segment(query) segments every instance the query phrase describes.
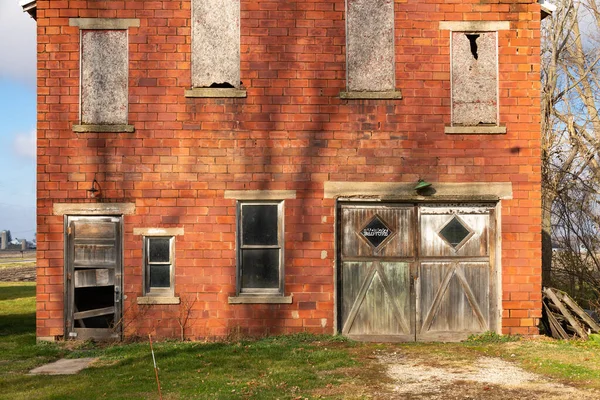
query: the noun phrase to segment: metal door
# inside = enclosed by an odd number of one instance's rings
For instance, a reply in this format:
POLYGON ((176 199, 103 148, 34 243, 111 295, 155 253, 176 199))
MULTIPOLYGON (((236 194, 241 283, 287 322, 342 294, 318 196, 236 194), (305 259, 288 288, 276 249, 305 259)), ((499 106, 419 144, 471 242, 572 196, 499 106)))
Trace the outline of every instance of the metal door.
POLYGON ((496 329, 492 315, 496 305, 490 291, 496 291, 492 261, 495 256, 494 204, 460 205, 445 204, 431 205, 392 204, 342 204, 339 209, 339 244, 338 292, 339 328, 344 335, 360 340, 389 341, 453 341, 465 339, 468 335, 496 329))
POLYGON ((395 341, 413 341, 415 336, 414 294, 412 276, 415 266, 415 228, 416 214, 413 206, 363 205, 342 205, 341 210, 341 246, 340 324, 343 335, 360 340, 395 341))
POLYGON ((121 338, 120 320, 122 313, 122 273, 121 232, 122 221, 120 217, 90 217, 68 216, 66 220, 65 288, 66 292, 65 311, 66 333, 67 337, 79 339, 117 339, 121 338))

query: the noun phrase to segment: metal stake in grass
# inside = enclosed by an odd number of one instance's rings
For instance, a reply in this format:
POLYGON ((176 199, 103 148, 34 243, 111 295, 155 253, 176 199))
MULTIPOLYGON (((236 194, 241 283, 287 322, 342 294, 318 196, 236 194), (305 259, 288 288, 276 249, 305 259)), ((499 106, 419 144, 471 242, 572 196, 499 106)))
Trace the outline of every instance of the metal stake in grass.
POLYGON ((149 334, 149 339, 151 351, 154 367, 157 384, 158 392, 160 400, 163 400, 161 392, 161 389, 159 379, 158 370, 153 350, 151 334, 149 334))

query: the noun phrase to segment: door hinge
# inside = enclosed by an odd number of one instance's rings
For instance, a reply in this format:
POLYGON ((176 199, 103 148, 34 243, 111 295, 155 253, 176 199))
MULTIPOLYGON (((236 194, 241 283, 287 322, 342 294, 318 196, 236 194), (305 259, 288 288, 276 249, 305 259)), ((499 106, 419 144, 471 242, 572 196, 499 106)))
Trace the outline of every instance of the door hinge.
POLYGON ((72 278, 72 274, 71 273, 67 273, 67 280, 71 280, 72 278))
POLYGON ((72 229, 70 225, 67 229, 67 234, 70 235, 72 234, 72 229))

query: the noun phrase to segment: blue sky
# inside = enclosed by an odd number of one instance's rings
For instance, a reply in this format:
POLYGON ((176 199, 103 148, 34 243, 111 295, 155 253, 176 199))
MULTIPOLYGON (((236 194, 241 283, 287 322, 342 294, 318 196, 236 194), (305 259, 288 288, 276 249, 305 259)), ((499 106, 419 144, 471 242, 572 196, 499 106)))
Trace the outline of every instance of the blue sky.
POLYGON ((35 236, 35 139, 36 117, 36 28, 35 21, 22 11, 17 0, 0 0, 0 230, 10 230, 13 238, 24 238, 30 240, 35 236))

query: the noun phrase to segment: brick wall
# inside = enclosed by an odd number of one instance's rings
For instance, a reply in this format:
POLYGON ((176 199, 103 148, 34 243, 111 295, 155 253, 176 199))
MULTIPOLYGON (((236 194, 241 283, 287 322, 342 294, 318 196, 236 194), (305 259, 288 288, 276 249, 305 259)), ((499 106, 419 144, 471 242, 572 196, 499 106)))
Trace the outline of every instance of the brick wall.
POLYGON ((128 297, 125 304, 128 333, 143 334, 155 328, 159 336, 178 336, 177 306, 153 306, 143 310, 134 301, 142 292, 142 237, 133 235, 134 227, 185 227, 185 235, 176 238, 176 293, 183 298, 197 296, 189 336, 195 338, 227 335, 236 332, 255 334, 305 331, 332 333, 334 318, 334 199, 323 200, 324 181, 381 181, 414 182, 421 177, 433 182, 513 182, 513 199, 501 202, 503 333, 537 334, 537 320, 541 316, 540 101, 540 9, 535 1, 438 1, 404 0, 395 2, 396 88, 402 92, 403 100, 340 100, 339 92, 345 90, 344 1, 241 0, 241 78, 248 98, 232 99, 186 98, 183 91, 191 86, 190 1, 38 1, 38 238, 37 336, 63 336, 63 217, 51 215, 54 202, 90 202, 85 194, 95 174, 103 189, 102 201, 136 203, 136 214, 124 217, 124 290, 128 297), (297 190, 297 199, 285 200, 286 294, 293 294, 293 305, 229 305, 227 299, 235 293, 235 200, 224 199, 224 190, 282 189, 297 190), (140 27, 129 28, 129 123, 135 125, 135 133, 74 133, 71 126, 79 121, 79 28, 69 26, 69 17, 140 18, 140 27), (498 32, 499 50, 500 124, 507 126, 507 135, 445 135, 444 126, 450 124, 450 32, 438 29, 442 20, 510 20, 510 30, 498 32), (143 312, 146 318, 133 318, 143 312))

